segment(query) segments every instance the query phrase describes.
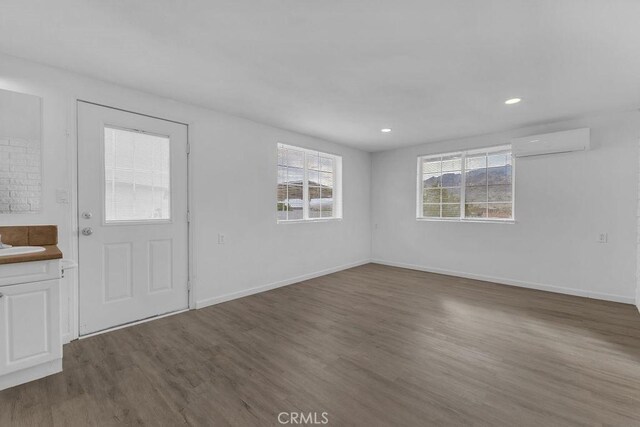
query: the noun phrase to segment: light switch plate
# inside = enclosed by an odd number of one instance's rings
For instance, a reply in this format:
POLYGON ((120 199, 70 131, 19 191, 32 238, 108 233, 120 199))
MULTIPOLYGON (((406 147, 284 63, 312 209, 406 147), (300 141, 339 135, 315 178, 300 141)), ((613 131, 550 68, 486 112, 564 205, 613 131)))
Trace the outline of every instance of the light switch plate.
POLYGON ((68 204, 69 202, 69 191, 64 189, 56 189, 56 203, 63 204, 68 204))

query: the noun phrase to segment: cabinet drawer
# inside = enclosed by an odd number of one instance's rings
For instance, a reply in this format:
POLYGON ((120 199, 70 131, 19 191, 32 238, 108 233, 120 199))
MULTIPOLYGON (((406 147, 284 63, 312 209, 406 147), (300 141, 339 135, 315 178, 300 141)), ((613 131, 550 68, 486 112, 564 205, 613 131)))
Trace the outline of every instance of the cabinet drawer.
POLYGON ((60 328, 60 309, 59 280, 47 281, 0 287, 0 353, 0 376, 9 373, 28 368, 57 359, 62 358, 62 348, 60 328))
POLYGON ((60 260, 48 260, 44 261, 37 261, 18 263, 0 265, 0 286, 34 282, 61 278, 61 273, 60 260))

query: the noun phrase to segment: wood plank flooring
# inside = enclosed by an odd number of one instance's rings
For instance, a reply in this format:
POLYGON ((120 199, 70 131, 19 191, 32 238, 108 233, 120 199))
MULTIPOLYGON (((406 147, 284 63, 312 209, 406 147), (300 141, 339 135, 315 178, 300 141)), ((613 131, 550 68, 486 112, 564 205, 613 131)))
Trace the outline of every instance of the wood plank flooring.
POLYGON ((75 342, 64 347, 64 373, 0 392, 0 426, 183 425, 212 426, 235 425, 240 426, 277 425, 279 412, 327 413, 330 426, 434 425, 559 426, 588 425, 640 426, 640 315, 633 306, 524 289, 373 264, 367 265, 200 310, 184 313, 75 342))

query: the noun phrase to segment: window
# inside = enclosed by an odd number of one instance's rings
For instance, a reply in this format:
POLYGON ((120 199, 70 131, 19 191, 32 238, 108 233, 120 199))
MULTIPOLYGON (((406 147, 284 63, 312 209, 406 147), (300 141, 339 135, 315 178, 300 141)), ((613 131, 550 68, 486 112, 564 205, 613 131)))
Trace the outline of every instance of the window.
POLYGON ((486 149, 418 157, 418 200, 417 217, 431 219, 474 220, 513 220, 513 160, 510 145, 486 149))
POLYGON ((341 179, 342 157, 282 144, 278 144, 277 216, 278 222, 294 221, 336 219, 342 217, 341 190, 341 179))
POLYGON ((170 221, 170 141, 168 137, 109 127, 105 127, 104 132, 105 214, 105 223, 124 221, 170 221))

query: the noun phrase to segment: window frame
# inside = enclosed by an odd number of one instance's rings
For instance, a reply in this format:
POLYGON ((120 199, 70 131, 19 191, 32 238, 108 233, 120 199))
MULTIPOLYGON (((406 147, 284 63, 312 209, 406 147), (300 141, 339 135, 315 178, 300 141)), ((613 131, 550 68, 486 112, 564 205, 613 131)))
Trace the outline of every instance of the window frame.
POLYGON ((515 193, 516 159, 513 153, 511 144, 506 144, 489 147, 449 152, 420 155, 417 158, 416 220, 423 221, 458 222, 485 223, 497 223, 512 224, 516 222, 515 209, 515 193), (491 218, 465 217, 466 211, 465 207, 466 201, 466 157, 481 154, 487 154, 496 153, 501 151, 511 151, 511 218, 491 218), (460 156, 461 160, 460 203, 460 217, 428 217, 424 216, 423 207, 424 182, 423 175, 423 160, 449 156, 460 156))
POLYGON ((281 165, 277 162, 278 152, 281 149, 287 149, 299 151, 304 153, 303 160, 303 182, 302 186, 303 194, 303 217, 300 219, 278 219, 278 211, 276 208, 276 220, 277 224, 284 224, 337 221, 343 219, 342 194, 342 156, 335 154, 288 144, 281 143, 277 143, 276 148, 276 205, 278 201, 277 198, 278 187, 280 184, 278 181, 278 169, 281 165), (314 155, 332 159, 334 163, 332 196, 333 200, 333 216, 313 218, 309 216, 309 172, 307 159, 307 155, 314 155))

